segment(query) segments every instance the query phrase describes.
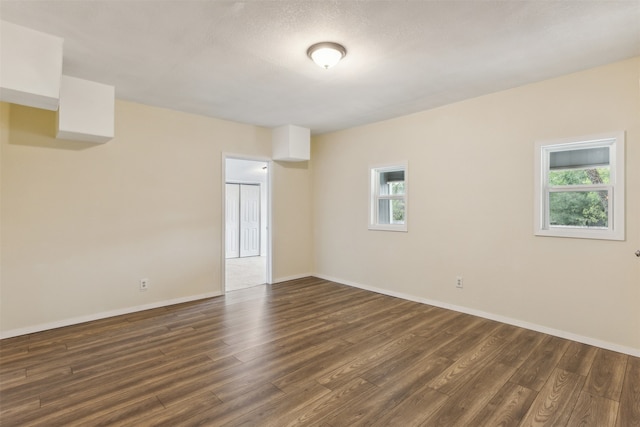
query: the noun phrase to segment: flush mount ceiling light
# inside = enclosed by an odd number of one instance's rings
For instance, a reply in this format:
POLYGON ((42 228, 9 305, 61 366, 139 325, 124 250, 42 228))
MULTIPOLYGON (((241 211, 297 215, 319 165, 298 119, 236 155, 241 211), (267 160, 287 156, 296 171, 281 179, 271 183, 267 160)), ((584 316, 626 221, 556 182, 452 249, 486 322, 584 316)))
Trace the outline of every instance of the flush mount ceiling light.
POLYGON ((337 43, 331 42, 320 42, 309 47, 306 54, 318 65, 326 69, 330 68, 337 64, 346 54, 346 50, 345 47, 337 43))

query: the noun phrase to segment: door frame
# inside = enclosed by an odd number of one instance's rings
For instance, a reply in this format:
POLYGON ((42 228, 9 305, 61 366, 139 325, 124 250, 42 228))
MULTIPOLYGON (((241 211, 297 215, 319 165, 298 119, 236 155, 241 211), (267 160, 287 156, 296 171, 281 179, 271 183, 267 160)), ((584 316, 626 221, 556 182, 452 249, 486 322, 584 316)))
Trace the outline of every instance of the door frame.
POLYGON ((220 270, 221 274, 220 281, 222 294, 226 294, 226 182, 226 160, 230 159, 262 162, 267 164, 267 180, 266 185, 267 199, 266 250, 266 284, 273 284, 272 273, 272 251, 273 221, 272 216, 273 160, 269 158, 256 156, 250 156, 223 152, 221 160, 221 196, 221 237, 220 242, 221 246, 220 263, 221 267, 220 270))

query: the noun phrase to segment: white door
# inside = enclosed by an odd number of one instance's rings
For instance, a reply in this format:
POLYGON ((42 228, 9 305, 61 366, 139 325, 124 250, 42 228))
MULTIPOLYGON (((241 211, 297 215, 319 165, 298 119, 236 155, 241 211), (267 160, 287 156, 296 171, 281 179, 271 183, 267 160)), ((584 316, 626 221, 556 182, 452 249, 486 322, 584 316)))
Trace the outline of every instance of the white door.
POLYGON ((226 249, 225 253, 227 258, 236 258, 240 256, 239 245, 240 239, 239 235, 240 225, 240 217, 239 213, 240 203, 240 189, 238 184, 226 184, 226 189, 225 206, 226 210, 225 217, 226 241, 225 243, 226 249))
POLYGON ((255 256, 260 256, 260 185, 240 185, 240 257, 255 256))

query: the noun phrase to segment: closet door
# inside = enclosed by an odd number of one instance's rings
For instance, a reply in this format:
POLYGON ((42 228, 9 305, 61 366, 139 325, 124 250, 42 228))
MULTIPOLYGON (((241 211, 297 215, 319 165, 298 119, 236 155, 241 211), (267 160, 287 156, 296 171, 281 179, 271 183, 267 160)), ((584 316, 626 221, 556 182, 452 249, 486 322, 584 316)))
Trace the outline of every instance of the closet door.
POLYGON ((225 230, 226 241, 225 243, 226 249, 225 253, 227 258, 236 258, 240 256, 239 245, 240 216, 239 212, 240 202, 240 186, 237 184, 226 184, 226 199, 225 206, 226 210, 225 215, 225 230))
POLYGON ((255 256, 260 256, 260 185, 240 185, 240 257, 255 256))

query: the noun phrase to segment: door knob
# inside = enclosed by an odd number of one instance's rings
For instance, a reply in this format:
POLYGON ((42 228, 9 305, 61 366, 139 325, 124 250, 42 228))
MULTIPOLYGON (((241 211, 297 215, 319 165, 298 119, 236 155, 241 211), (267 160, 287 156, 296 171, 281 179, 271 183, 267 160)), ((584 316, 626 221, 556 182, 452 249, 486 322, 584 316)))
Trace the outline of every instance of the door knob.
POLYGON ((635 253, 636 256, 639 257, 640 257, 640 250, 637 250, 635 253))

